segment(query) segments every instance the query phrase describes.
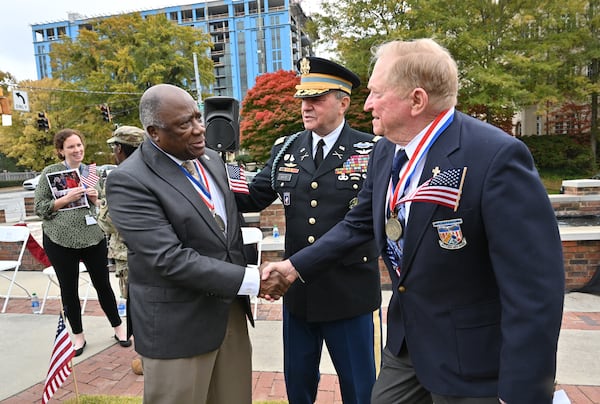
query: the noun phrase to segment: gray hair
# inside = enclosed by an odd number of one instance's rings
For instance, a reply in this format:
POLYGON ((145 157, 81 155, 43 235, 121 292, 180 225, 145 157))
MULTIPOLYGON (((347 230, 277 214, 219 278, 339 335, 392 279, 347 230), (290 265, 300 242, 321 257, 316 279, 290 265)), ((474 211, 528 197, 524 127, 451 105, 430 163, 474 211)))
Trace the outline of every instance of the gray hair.
POLYGON ((161 106, 161 98, 158 93, 158 91, 152 91, 156 87, 151 87, 141 97, 139 108, 139 115, 142 126, 146 131, 149 126, 153 126, 159 128, 164 128, 165 124, 159 119, 158 112, 161 106))
POLYGON ((412 41, 391 41, 383 44, 373 50, 373 54, 376 59, 387 57, 392 66, 386 79, 391 86, 397 89, 400 93, 408 91, 418 87, 423 88, 429 95, 431 105, 441 110, 455 106, 457 102, 457 95, 459 86, 457 65, 447 49, 443 47, 429 37, 412 41))

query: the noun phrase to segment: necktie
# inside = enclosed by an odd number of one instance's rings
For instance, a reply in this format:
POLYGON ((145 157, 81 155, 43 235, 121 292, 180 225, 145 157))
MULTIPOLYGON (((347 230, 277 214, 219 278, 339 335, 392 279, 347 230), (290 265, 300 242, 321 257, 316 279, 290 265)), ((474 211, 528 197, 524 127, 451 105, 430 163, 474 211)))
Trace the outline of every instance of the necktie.
POLYGON ((182 167, 188 172, 198 181, 202 184, 202 181, 198 174, 198 172, 192 160, 187 160, 182 163, 182 167))
POLYGON ((401 169, 404 164, 408 159, 408 157, 404 149, 399 149, 396 154, 393 161, 392 168, 391 178, 392 178, 393 189, 395 189, 398 183, 399 179, 399 174, 401 169))
POLYGON ((320 139, 317 144, 317 148, 314 159, 315 167, 316 168, 318 168, 322 162, 324 158, 324 152, 323 148, 325 144, 324 140, 320 139))
MULTIPOLYGON (((403 251, 404 233, 403 231, 401 238, 395 241, 387 238, 387 253, 389 258, 396 273, 400 277, 401 264, 403 255, 403 251)), ((392 194, 398 184, 400 171, 405 162, 409 159, 404 149, 400 149, 396 154, 393 161, 392 168, 391 178, 393 186, 392 194)), ((405 216, 404 204, 399 204, 401 205, 396 207, 398 221, 402 224, 402 228, 404 228, 405 216)))
MULTIPOLYGON (((192 160, 187 160, 182 163, 182 167, 195 179, 208 191, 208 186, 199 175, 195 165, 192 160)), ((213 217, 221 231, 225 232, 226 227, 223 219, 215 210, 213 205, 212 200, 208 199, 202 198, 209 209, 213 217)), ((208 198, 210 198, 210 193, 208 193, 208 198)))

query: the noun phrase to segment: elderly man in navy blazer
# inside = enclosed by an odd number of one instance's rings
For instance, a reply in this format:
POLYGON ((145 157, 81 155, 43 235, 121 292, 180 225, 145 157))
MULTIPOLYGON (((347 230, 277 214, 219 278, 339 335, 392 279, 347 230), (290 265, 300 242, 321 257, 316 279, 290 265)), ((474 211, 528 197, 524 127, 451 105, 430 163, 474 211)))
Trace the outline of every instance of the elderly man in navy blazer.
POLYGON ((342 221, 311 246, 291 256, 288 260, 265 266, 263 276, 276 269, 293 281, 298 277, 309 284, 320 274, 314 269, 348 254, 357 245, 374 237, 389 270, 393 286, 393 293, 388 310, 388 330, 382 368, 372 392, 372 403, 429 403, 476 404, 506 403, 548 404, 552 402, 557 347, 564 297, 564 272, 561 242, 554 213, 529 151, 523 143, 492 126, 456 111, 458 76, 456 63, 446 50, 428 38, 408 42, 392 41, 376 49, 374 68, 368 85, 370 94, 365 103, 365 110, 372 112, 374 133, 386 137, 376 144, 370 158, 367 178, 358 197, 359 202, 342 221))

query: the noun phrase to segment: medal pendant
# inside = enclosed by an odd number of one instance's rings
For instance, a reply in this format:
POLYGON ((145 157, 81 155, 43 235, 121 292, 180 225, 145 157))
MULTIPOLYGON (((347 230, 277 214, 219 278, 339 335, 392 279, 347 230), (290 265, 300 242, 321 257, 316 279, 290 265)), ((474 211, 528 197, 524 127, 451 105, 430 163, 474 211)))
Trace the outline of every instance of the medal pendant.
POLYGON ((386 222, 385 227, 385 231, 386 235, 390 240, 394 241, 398 241, 402 236, 403 231, 403 227, 398 218, 394 216, 389 218, 386 222))
POLYGON ((220 214, 219 216, 216 212, 212 214, 218 226, 222 232, 225 232, 225 225, 224 221, 221 217, 220 214))

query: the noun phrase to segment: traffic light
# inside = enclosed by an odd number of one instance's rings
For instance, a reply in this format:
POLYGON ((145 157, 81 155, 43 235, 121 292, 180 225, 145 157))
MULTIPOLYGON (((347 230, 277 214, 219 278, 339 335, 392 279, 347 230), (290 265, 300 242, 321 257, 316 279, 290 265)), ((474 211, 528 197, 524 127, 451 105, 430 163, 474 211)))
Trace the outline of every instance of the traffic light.
POLYGON ((103 118, 103 120, 107 122, 111 122, 112 120, 111 114, 110 113, 110 109, 108 105, 106 104, 102 104, 100 107, 103 118))
POLYGON ((230 152, 236 151, 239 146, 239 102, 234 98, 222 96, 207 97, 204 101, 204 112, 206 131, 206 143, 209 148, 221 152, 225 151, 230 152))
POLYGON ((42 130, 47 131, 50 129, 50 123, 48 118, 47 117, 45 112, 39 112, 37 122, 38 130, 42 130))

